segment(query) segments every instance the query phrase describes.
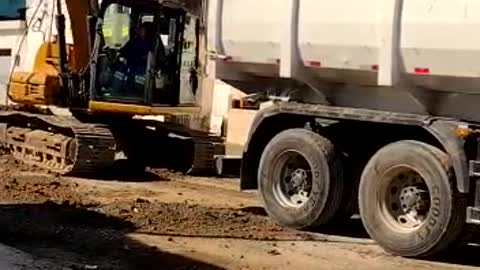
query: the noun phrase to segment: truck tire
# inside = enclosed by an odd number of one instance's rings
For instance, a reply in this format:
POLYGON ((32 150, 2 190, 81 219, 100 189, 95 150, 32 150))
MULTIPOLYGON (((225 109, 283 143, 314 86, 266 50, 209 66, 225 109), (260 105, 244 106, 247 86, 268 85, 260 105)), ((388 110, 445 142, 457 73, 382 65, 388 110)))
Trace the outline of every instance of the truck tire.
POLYGON ((433 255, 444 250, 462 238, 463 229, 465 225, 466 205, 466 197, 456 192, 454 186, 455 180, 452 166, 447 154, 435 147, 418 141, 401 141, 386 146, 377 152, 367 164, 362 174, 359 190, 359 199, 360 213, 364 226, 371 237, 390 254, 408 257, 425 257, 433 255))
POLYGON ((297 229, 309 229, 323 225, 330 221, 339 208, 343 187, 343 178, 341 162, 331 141, 311 131, 303 129, 290 129, 282 132, 272 139, 265 149, 261 158, 258 175, 259 189, 266 211, 273 220, 281 225, 297 229))

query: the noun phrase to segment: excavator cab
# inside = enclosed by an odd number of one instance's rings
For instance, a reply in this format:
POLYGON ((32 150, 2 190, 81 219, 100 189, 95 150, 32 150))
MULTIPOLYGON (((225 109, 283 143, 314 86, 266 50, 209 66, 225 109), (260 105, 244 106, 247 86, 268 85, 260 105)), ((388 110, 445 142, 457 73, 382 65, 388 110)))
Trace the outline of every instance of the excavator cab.
POLYGON ((198 34, 194 31, 184 31, 188 29, 196 29, 196 20, 192 19, 185 10, 162 6, 156 1, 103 1, 99 16, 101 21, 96 32, 94 48, 97 48, 97 60, 92 68, 90 99, 97 105, 101 102, 111 105, 117 103, 144 106, 176 106, 180 103, 179 99, 181 88, 186 86, 192 89, 196 88, 197 75, 195 72, 197 63, 196 46, 192 46, 192 42, 186 42, 187 39, 196 41, 198 34), (194 55, 193 61, 185 61, 184 55, 194 55), (185 79, 189 80, 187 84, 181 82, 185 79), (185 38, 185 33, 190 34, 190 37, 185 38))
POLYGON ((9 89, 10 100, 19 104, 56 106, 76 111, 87 111, 101 113, 136 115, 163 114, 166 108, 196 113, 199 109, 195 98, 200 79, 198 58, 199 16, 192 14, 182 6, 183 1, 166 1, 170 4, 154 0, 103 0, 99 6, 97 1, 56 0, 56 22, 59 35, 56 42, 46 42, 38 52, 34 71, 13 73, 9 89), (74 44, 66 44, 66 19, 62 12, 62 3, 66 3, 74 44))

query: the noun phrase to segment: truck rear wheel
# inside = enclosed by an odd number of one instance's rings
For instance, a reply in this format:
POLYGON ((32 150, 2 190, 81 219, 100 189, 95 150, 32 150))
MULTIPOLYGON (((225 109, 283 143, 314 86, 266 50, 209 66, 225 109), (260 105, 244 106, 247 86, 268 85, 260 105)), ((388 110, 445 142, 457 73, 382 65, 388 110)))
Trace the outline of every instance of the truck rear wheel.
POLYGON ((359 203, 362 220, 370 236, 375 240, 389 253, 407 257, 422 257, 429 256, 444 250, 460 238, 465 222, 466 200, 451 187, 455 183, 453 170, 447 154, 435 147, 416 141, 402 141, 389 145, 378 151, 368 163, 362 175, 359 191, 359 203))
POLYGON ((311 131, 303 129, 292 129, 283 132, 274 137, 265 149, 261 158, 258 177, 259 181, 259 188, 267 213, 278 223, 285 226, 298 229, 306 229, 320 226, 331 220, 339 207, 342 195, 343 181, 341 162, 331 141, 311 131))

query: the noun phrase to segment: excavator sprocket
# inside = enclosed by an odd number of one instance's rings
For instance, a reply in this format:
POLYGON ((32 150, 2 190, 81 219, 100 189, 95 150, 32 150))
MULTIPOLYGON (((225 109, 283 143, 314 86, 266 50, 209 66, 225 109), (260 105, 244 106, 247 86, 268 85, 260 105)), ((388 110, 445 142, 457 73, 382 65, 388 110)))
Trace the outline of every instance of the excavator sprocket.
POLYGON ((8 148, 15 158, 27 164, 36 166, 63 175, 91 174, 109 167, 113 163, 115 156, 115 140, 109 129, 105 125, 86 123, 82 123, 73 117, 37 114, 15 111, 0 112, 0 140, 4 147, 8 148))

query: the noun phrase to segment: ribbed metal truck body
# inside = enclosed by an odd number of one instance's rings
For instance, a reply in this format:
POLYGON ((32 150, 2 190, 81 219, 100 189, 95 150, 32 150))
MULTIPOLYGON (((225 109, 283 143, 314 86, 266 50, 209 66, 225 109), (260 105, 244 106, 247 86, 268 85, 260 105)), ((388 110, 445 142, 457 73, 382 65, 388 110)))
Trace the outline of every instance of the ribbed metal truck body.
POLYGON ((365 1, 345 0, 330 1, 326 0, 210 0, 208 4, 208 49, 216 56, 215 67, 209 71, 216 79, 253 82, 258 78, 269 79, 290 78, 308 85, 320 94, 314 98, 302 98, 306 103, 326 103, 330 105, 454 117, 472 121, 479 121, 480 83, 480 37, 477 33, 480 26, 480 3, 470 0, 449 1, 445 0, 369 0, 365 1))

